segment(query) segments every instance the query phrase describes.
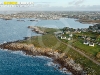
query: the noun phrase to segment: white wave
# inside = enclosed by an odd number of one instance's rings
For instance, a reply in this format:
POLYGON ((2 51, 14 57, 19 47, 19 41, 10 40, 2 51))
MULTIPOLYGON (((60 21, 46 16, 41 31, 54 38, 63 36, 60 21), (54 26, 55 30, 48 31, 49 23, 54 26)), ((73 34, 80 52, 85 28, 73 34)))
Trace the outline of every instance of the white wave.
POLYGON ((45 65, 50 66, 54 66, 54 63, 53 62, 49 62, 45 65))
POLYGON ((11 53, 20 55, 25 56, 27 55, 22 51, 11 51, 11 53))
POLYGON ((10 51, 7 49, 2 49, 0 48, 1 51, 10 51))
POLYGON ((15 54, 19 55, 24 56, 32 57, 32 55, 26 55, 26 53, 22 51, 14 51, 6 49, 1 49, 0 47, 0 50, 4 52, 5 51, 15 54))
POLYGON ((62 67, 58 64, 56 64, 52 62, 49 62, 45 65, 50 66, 51 66, 57 69, 61 72, 68 75, 72 75, 71 71, 70 73, 66 68, 59 69, 62 67))
POLYGON ((49 62, 45 65, 50 66, 51 66, 57 69, 60 68, 60 65, 51 61, 49 62))
MULTIPOLYGON (((4 51, 10 51, 8 49, 4 49, 4 51)), ((3 50, 3 49, 2 48, 2 50, 3 50)))
POLYGON ((11 53, 24 56, 31 57, 33 57, 33 55, 29 55, 22 51, 11 51, 11 53))
POLYGON ((35 57, 43 59, 47 59, 51 60, 53 59, 46 56, 40 56, 36 55, 38 56, 33 56, 35 57))
POLYGON ((3 43, 7 43, 5 40, 3 43))
POLYGON ((68 75, 72 75, 73 74, 66 69, 67 68, 63 68, 58 70, 60 70, 60 72, 61 72, 68 75))
POLYGON ((2 41, 4 42, 0 43, 0 45, 5 44, 3 43, 7 43, 7 41, 2 41))

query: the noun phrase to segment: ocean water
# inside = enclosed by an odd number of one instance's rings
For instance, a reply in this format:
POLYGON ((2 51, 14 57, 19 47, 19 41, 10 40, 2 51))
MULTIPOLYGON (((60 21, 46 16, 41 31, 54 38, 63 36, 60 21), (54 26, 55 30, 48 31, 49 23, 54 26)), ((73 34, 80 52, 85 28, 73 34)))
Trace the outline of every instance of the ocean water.
POLYGON ((62 18, 59 20, 42 20, 37 23, 36 26, 40 26, 54 28, 59 28, 57 29, 61 28, 66 27, 77 29, 78 28, 88 28, 88 27, 93 25, 91 24, 83 24, 77 21, 74 20, 76 19, 68 18, 62 18))
POLYGON ((8 51, 0 50, 0 75, 66 75, 62 73, 53 67, 52 66, 48 66, 47 63, 51 61, 49 58, 43 57, 37 57, 27 56, 21 52, 17 52, 16 50, 16 52, 8 51))
MULTIPOLYGON (((54 67, 49 64, 48 66, 48 63, 51 62, 53 61, 49 58, 43 57, 34 57, 26 55, 22 51, 18 51, 4 50, 0 49, 0 75, 71 75, 68 73, 69 74, 65 74, 61 72, 54 67)), ((80 25, 76 27, 79 27, 80 26, 81 28, 80 23, 77 23, 72 19, 60 19, 60 21, 58 20, 42 20, 44 21, 39 20, 38 22, 36 21, 28 21, 31 19, 22 19, 25 21, 17 21, 17 19, 9 20, 4 20, 0 19, 0 43, 3 43, 11 41, 21 40, 24 38, 22 37, 32 36, 39 35, 33 32, 31 32, 31 30, 26 27, 31 26, 43 26, 47 27, 60 28, 64 27, 70 23, 74 28, 74 23, 76 23, 76 25, 78 25, 78 24, 80 25), (73 25, 72 24, 73 22, 73 25)), ((89 26, 88 24, 87 27, 89 26)))

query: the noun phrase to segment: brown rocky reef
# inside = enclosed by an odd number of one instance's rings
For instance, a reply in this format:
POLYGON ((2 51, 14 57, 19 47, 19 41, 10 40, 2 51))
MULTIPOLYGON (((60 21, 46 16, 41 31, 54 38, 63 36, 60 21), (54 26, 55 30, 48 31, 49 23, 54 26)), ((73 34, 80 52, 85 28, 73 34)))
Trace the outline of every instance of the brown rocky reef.
POLYGON ((61 67, 59 68, 61 69, 65 68, 69 70, 69 71, 73 73, 73 75, 83 75, 82 72, 83 74, 83 69, 81 65, 80 64, 76 64, 72 58, 67 57, 65 53, 62 53, 57 50, 55 50, 48 48, 42 48, 34 47, 34 45, 32 44, 21 43, 15 42, 10 42, 2 44, 0 46, 1 49, 6 49, 15 51, 19 50, 17 51, 21 50, 25 52, 26 52, 26 54, 35 56, 36 55, 42 56, 40 55, 45 56, 52 58, 54 62, 58 63, 58 65, 59 63, 61 67))

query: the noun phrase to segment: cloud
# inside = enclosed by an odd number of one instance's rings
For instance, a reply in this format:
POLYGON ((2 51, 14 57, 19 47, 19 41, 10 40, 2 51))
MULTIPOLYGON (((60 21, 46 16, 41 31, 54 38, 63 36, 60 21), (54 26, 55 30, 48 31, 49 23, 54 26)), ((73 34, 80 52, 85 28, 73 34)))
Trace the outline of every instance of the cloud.
POLYGON ((74 1, 67 3, 70 5, 78 5, 82 4, 85 0, 72 0, 74 1))
POLYGON ((50 7, 50 4, 37 4, 33 6, 36 8, 46 8, 50 7))
MULTIPOLYGON (((90 5, 92 6, 88 5, 84 5, 74 6, 69 6, 65 7, 61 6, 50 6, 50 4, 46 4, 38 3, 40 4, 35 4, 34 7, 8 7, 2 8, 4 7, 0 8, 0 11, 4 11, 2 10, 8 11, 6 10, 11 11, 11 10, 14 11, 100 11, 100 5, 90 5)), ((74 5, 76 3, 75 1, 74 5)), ((79 1, 78 3, 80 3, 79 1)))
POLYGON ((83 5, 79 6, 70 6, 65 9, 67 10, 71 11, 69 10, 74 11, 100 11, 100 5, 91 5, 93 6, 87 5, 83 5))

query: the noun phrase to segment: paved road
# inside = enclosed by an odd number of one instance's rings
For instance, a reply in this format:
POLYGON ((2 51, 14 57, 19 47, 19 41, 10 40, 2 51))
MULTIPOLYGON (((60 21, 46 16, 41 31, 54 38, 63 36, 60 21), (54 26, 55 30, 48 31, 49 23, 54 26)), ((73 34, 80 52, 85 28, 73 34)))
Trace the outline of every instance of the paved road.
POLYGON ((79 50, 72 46, 63 42, 57 38, 56 34, 55 36, 58 40, 59 41, 66 45, 70 48, 71 48, 77 52, 90 60, 96 64, 100 66, 100 63, 97 61, 93 59, 79 50))

